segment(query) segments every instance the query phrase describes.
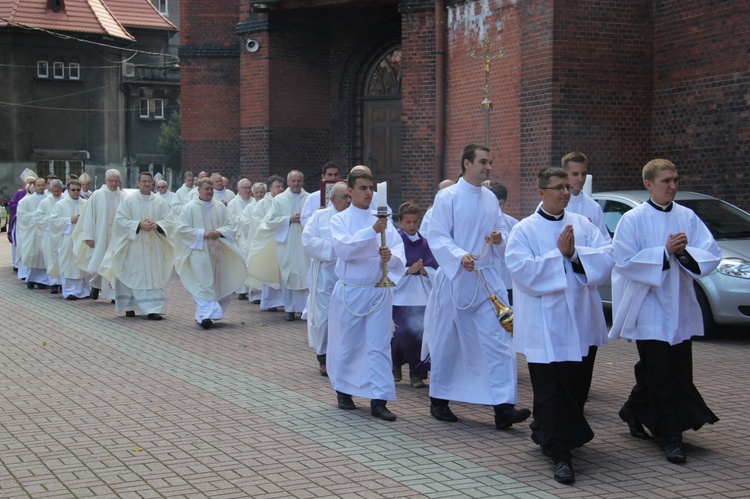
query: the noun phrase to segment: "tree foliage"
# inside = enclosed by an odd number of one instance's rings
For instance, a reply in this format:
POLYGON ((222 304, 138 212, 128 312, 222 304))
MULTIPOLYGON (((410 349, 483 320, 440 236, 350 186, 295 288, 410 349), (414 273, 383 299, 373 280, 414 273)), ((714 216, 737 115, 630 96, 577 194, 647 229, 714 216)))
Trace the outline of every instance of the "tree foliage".
POLYGON ((181 171, 181 116, 179 112, 175 110, 171 115, 168 121, 161 125, 161 135, 158 140, 157 144, 163 150, 166 157, 165 162, 165 166, 173 171, 177 172, 181 171))

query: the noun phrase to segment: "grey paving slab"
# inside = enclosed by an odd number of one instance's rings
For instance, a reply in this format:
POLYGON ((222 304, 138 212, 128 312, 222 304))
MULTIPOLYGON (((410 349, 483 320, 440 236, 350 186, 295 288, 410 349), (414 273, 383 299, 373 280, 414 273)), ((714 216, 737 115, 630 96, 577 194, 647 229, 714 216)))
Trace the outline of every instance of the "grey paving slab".
MULTIPOLYGON (((207 333, 194 325, 191 299, 174 277, 168 285, 169 313, 161 324, 118 316, 110 304, 88 300, 71 303, 40 290, 28 291, 7 265, 7 241, 0 241, 0 293, 2 325, 0 338, 0 497, 419 497, 737 497, 750 496, 750 455, 745 451, 750 433, 750 369, 746 361, 750 348, 750 334, 694 344, 696 379, 705 398, 722 420, 717 424, 686 436, 689 464, 682 466, 668 464, 656 444, 632 440, 616 414, 632 383, 633 346, 621 341, 600 350, 587 412, 597 438, 574 454, 578 480, 574 487, 561 486, 551 479, 551 465, 531 443, 526 425, 503 432, 494 431, 490 408, 465 404, 451 404, 462 421, 451 425, 429 418, 427 392, 398 383, 398 401, 390 405, 400 418, 390 425, 371 418, 365 401, 355 400, 361 409, 351 412, 338 411, 328 380, 317 375, 313 353, 307 346, 304 322, 286 323, 282 314, 262 312, 246 302, 233 302, 226 320, 207 333)), ((530 387, 522 357, 519 361, 519 403, 530 406, 530 387)))

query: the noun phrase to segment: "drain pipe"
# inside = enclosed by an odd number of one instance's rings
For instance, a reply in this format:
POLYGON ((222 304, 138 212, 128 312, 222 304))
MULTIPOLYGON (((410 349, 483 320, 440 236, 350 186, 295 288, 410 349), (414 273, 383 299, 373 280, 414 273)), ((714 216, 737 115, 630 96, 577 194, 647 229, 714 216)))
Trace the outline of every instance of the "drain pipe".
POLYGON ((446 13, 444 0, 435 0, 434 6, 435 30, 436 34, 435 41, 435 75, 436 79, 435 92, 435 140, 434 173, 434 189, 445 177, 445 163, 444 158, 445 154, 446 102, 446 74, 445 67, 446 45, 446 13))

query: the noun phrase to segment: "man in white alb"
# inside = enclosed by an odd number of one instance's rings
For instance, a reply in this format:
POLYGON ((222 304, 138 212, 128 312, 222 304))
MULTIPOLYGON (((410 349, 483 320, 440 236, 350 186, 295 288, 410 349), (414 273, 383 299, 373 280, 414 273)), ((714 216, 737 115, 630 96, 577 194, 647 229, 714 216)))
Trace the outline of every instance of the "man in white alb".
POLYGON ((331 190, 330 202, 332 206, 314 212, 302 232, 302 243, 305 254, 313 260, 309 271, 307 283, 310 291, 307 303, 308 314, 307 319, 308 338, 309 346, 315 349, 321 375, 327 375, 326 366, 326 357, 328 334, 328 314, 332 291, 337 280, 335 272, 336 256, 332 246, 330 223, 331 217, 349 207, 351 199, 346 182, 337 182, 331 190))
MULTIPOLYGON (((316 210, 321 209, 321 198, 320 189, 310 194, 306 201, 301 211, 300 222, 303 228, 312 215, 316 210)), ((321 170, 321 180, 332 181, 336 181, 340 180, 340 168, 336 163, 329 161, 324 164, 321 170)), ((325 205, 329 207, 331 206, 330 202, 327 199, 325 205)))
POLYGON ((374 180, 370 174, 360 169, 349 173, 347 183, 352 202, 351 206, 331 217, 332 246, 337 256, 336 273, 338 280, 333 291, 329 309, 327 363, 327 371, 332 385, 337 394, 338 408, 351 411, 356 408, 351 396, 370 398, 371 415, 386 421, 393 421, 397 418, 386 406, 387 402, 396 400, 395 384, 393 380, 390 342, 392 335, 392 287, 375 287, 382 277, 382 262, 386 262, 389 278, 396 284, 405 271, 405 260, 403 241, 388 218, 376 218, 370 210, 374 192, 374 180), (386 247, 381 249, 381 234, 386 231, 386 247))
MULTIPOLYGON (((243 223, 242 216, 243 211, 249 206, 255 205, 256 201, 252 194, 252 182, 244 177, 237 184, 238 193, 227 205, 227 207, 234 218, 237 225, 234 239, 243 255, 243 262, 247 258, 248 248, 246 245, 249 240, 245 233, 249 228, 249 224, 243 223)), ((248 300, 249 287, 245 284, 243 278, 243 283, 236 291, 238 295, 238 300, 248 300)))
POLYGON ((58 245, 56 240, 50 235, 50 220, 54 206, 67 196, 63 196, 63 184, 58 178, 50 181, 48 191, 49 195, 40 202, 35 215, 36 229, 41 235, 41 243, 51 295, 60 293, 60 279, 58 272, 49 273, 56 265, 57 261, 58 245))
POLYGON ((45 192, 46 182, 45 178, 37 178, 33 185, 34 191, 19 202, 16 217, 16 233, 18 241, 18 252, 20 261, 18 277, 26 280, 27 289, 33 289, 36 284, 38 289, 47 289, 49 282, 42 250, 42 232, 37 230, 36 221, 36 212, 43 199, 47 196, 45 192))
POLYGON ((81 186, 80 181, 72 180, 68 185, 67 191, 68 195, 54 206, 50 220, 50 235, 54 245, 58 246, 57 258, 50 272, 61 280, 61 289, 64 300, 73 300, 90 297, 90 288, 88 274, 76 264, 74 255, 72 234, 87 201, 80 198, 81 186))

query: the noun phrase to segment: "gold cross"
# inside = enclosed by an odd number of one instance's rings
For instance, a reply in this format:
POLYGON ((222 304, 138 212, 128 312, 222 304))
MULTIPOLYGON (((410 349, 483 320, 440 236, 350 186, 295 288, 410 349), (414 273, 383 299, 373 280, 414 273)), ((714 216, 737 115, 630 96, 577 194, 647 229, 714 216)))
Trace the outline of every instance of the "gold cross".
POLYGON ((505 56, 501 49, 498 53, 492 53, 492 47, 491 38, 488 36, 483 40, 484 44, 484 50, 478 53, 476 49, 471 52, 470 56, 472 59, 484 61, 485 83, 482 90, 487 98, 490 92, 490 82, 489 84, 491 63, 494 60, 502 60, 505 56))

